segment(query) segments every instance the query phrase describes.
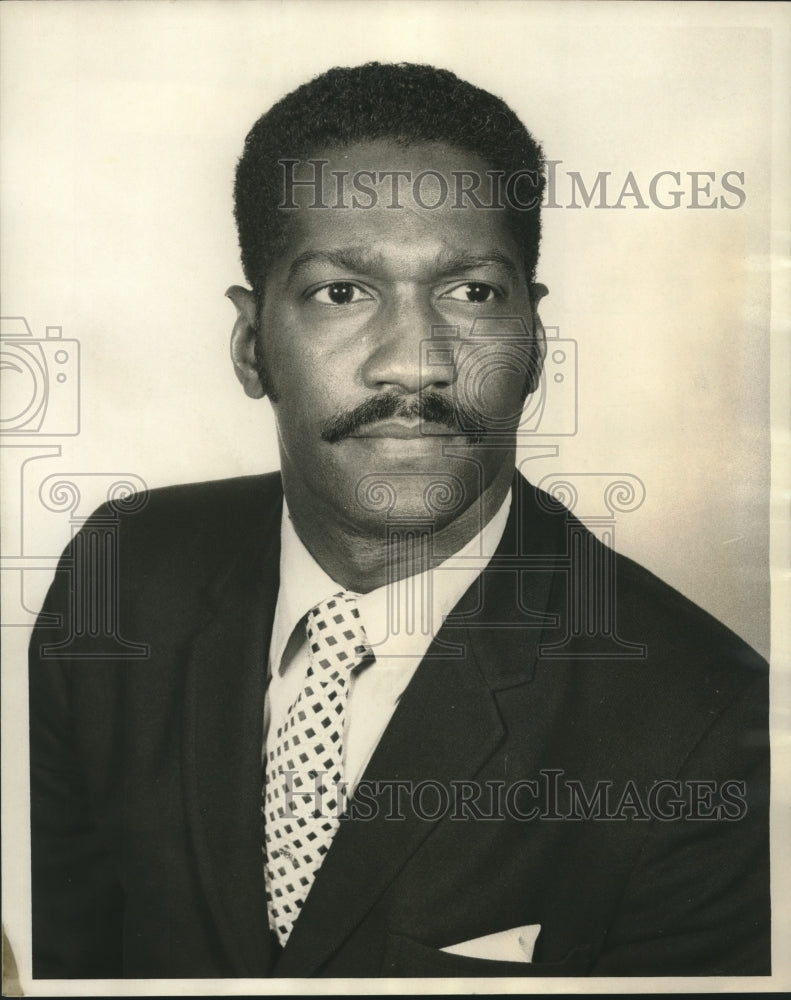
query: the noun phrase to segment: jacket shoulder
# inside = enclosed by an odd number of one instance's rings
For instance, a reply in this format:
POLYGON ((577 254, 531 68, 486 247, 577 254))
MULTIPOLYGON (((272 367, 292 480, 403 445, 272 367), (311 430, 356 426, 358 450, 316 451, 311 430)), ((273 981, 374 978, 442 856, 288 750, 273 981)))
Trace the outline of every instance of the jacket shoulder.
POLYGON ((678 650, 681 646, 697 648, 700 653, 708 649, 709 655, 727 651, 741 659, 754 661, 755 665, 763 664, 762 658, 747 642, 710 613, 645 567, 620 553, 616 558, 616 566, 619 601, 624 611, 641 631, 649 635, 661 630, 669 650, 678 650))
MULTIPOLYGON (((268 552, 279 539, 280 514, 282 498, 281 478, 277 473, 162 487, 103 504, 88 519, 78 534, 88 542, 94 532, 109 532, 114 538, 116 569, 123 596, 176 592, 188 595, 203 588, 243 555, 268 552)), ((76 539, 72 539, 64 554, 62 565, 67 566, 74 560, 76 539)))

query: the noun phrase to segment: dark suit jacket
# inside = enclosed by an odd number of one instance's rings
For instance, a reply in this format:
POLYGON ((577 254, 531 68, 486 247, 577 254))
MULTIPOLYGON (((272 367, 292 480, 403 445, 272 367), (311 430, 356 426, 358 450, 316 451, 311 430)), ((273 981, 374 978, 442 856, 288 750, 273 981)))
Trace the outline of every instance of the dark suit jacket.
POLYGON ((406 691, 366 771, 362 808, 343 822, 284 951, 268 932, 261 853, 262 722, 268 645, 277 593, 281 494, 279 475, 269 475, 152 491, 142 511, 100 510, 68 549, 31 642, 31 723, 34 975, 38 977, 369 976, 769 974, 766 665, 743 641, 644 569, 602 547, 571 515, 517 476, 517 496, 497 556, 446 622, 406 691), (531 965, 448 955, 445 946, 528 924, 542 925, 531 965), (439 789, 502 789, 499 812, 486 797, 442 812, 437 785, 428 786, 417 808, 408 793, 394 812, 389 801, 395 780, 439 782, 439 789), (674 797, 692 814, 672 820, 674 797), (388 783, 380 801, 371 796, 374 781, 388 783), (615 628, 587 629, 592 618, 613 623, 615 628))

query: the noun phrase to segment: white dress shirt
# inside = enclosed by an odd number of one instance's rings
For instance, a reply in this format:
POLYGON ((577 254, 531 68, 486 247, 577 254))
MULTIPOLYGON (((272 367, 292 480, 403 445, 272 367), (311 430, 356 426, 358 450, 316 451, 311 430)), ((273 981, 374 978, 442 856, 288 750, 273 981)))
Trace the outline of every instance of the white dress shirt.
MULTIPOLYGON (((432 569, 358 596, 360 618, 376 658, 352 674, 345 718, 344 747, 344 778, 350 795, 357 784, 392 715, 401 696, 448 614, 490 561, 502 537, 511 504, 511 491, 495 515, 465 547, 432 569)), ((304 624, 305 615, 314 606, 344 588, 327 575, 310 554, 296 534, 284 500, 281 528, 280 584, 269 654, 270 681, 265 704, 265 750, 272 749, 278 730, 301 689, 310 663, 304 624)))

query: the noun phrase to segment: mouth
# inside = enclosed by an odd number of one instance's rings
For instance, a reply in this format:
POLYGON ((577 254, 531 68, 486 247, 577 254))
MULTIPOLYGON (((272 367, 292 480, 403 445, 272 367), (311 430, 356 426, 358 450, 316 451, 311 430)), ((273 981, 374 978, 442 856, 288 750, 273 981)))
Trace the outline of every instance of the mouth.
POLYGON ((354 438, 387 438, 403 440, 411 440, 442 436, 459 436, 459 431, 441 424, 416 418, 392 418, 369 424, 361 428, 350 436, 354 438))
POLYGON ((466 438, 475 441, 483 435, 483 428, 478 427, 479 421, 456 401, 436 392, 423 394, 418 398, 405 398, 396 393, 390 392, 372 396, 356 406, 341 412, 325 421, 321 427, 321 439, 334 445, 348 438, 359 440, 387 440, 436 442, 437 438, 452 439, 466 438))

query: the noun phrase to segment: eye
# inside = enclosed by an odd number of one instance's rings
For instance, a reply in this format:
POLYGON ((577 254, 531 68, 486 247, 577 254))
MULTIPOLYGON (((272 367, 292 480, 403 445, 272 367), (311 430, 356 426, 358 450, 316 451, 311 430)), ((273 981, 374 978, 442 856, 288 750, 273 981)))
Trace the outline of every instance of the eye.
POLYGON ((311 298, 323 304, 340 306, 352 304, 364 300, 369 300, 373 297, 356 285, 349 282, 339 281, 322 286, 311 294, 311 298))
POLYGON ((448 291, 441 297, 471 303, 480 303, 489 302, 495 299, 497 294, 495 289, 489 284, 478 282, 466 282, 448 291))

